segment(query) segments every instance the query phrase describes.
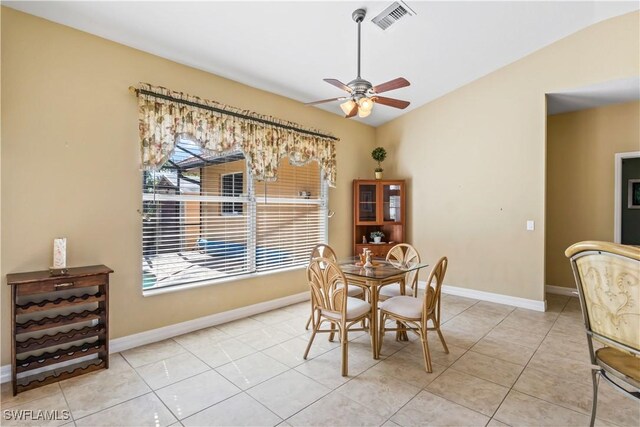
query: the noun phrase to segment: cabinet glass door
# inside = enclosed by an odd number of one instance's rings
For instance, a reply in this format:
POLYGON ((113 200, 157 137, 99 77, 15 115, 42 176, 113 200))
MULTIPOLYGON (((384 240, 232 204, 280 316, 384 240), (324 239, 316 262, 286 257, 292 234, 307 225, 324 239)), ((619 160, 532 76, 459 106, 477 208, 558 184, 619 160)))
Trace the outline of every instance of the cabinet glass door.
POLYGON ((385 184, 383 187, 383 222, 399 222, 402 220, 401 213, 401 198, 402 188, 400 184, 385 184))
POLYGON ((377 204, 376 197, 377 197, 375 184, 364 184, 358 186, 358 222, 376 222, 376 217, 377 204))

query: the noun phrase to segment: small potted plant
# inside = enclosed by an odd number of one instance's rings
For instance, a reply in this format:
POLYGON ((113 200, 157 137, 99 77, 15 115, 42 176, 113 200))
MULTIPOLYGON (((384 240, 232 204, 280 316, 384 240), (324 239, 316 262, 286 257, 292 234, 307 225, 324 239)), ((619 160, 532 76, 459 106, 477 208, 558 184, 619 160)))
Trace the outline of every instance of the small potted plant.
POLYGON ((382 147, 377 147, 372 151, 371 155, 374 160, 378 163, 378 167, 375 170, 375 178, 378 179, 382 179, 382 174, 383 170, 381 167, 381 162, 383 162, 386 158, 387 154, 386 150, 382 147))
POLYGON ((371 240, 372 238, 374 242, 375 243, 381 243, 381 239, 385 236, 383 232, 379 230, 378 231, 374 231, 370 233, 371 240))

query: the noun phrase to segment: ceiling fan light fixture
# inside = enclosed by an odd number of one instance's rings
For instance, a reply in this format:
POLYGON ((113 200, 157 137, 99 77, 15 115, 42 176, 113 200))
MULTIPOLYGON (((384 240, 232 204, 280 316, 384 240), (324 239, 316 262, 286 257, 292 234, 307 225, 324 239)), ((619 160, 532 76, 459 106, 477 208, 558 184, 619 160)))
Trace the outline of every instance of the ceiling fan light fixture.
POLYGON ((358 100, 359 110, 363 110, 370 113, 373 107, 373 101, 371 98, 367 97, 363 97, 358 100))
POLYGON ((379 94, 411 85, 403 76, 375 86, 361 77, 361 25, 366 15, 366 9, 357 9, 352 13, 352 18, 357 24, 358 31, 357 46, 357 77, 346 84, 336 79, 330 78, 322 79, 326 82, 338 88, 347 92, 348 96, 340 97, 305 103, 305 105, 316 105, 328 102, 348 99, 340 105, 341 109, 344 113, 346 118, 351 118, 357 115, 362 118, 369 116, 373 108, 374 103, 378 103, 395 108, 404 109, 409 105, 409 102, 391 98, 378 96, 379 94))
POLYGON ((371 109, 367 110, 366 110, 359 108, 358 111, 358 115, 360 118, 364 118, 370 115, 371 113, 371 109))
POLYGON ((340 105, 341 108, 344 113, 344 114, 348 115, 353 109, 356 103, 352 100, 351 99, 341 104, 340 105))

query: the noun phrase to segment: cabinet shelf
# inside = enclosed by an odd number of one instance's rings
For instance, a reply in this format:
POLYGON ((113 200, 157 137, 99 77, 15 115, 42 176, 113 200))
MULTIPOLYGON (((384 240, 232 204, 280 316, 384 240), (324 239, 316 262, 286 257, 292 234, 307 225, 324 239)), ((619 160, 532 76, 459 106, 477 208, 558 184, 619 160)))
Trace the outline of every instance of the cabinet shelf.
POLYGON ((44 335, 37 338, 33 337, 22 341, 16 341, 16 354, 18 355, 53 346, 62 345, 83 339, 87 339, 95 337, 105 332, 105 327, 101 324, 94 326, 87 326, 79 329, 75 329, 65 332, 61 332, 50 335, 44 335))
POLYGON ((88 321, 98 319, 104 314, 100 308, 93 310, 87 310, 80 312, 76 312, 65 315, 60 315, 53 317, 45 317, 38 320, 32 319, 23 323, 16 323, 16 334, 20 334, 69 325, 88 321))
POLYGON ((99 340, 98 341, 72 346, 65 349, 61 349, 50 352, 46 352, 40 355, 36 355, 16 360, 16 368, 18 373, 20 373, 47 366, 82 357, 96 353, 104 349, 104 342, 99 340))
POLYGON ((82 362, 76 365, 70 366, 59 372, 53 372, 43 377, 39 375, 17 379, 15 383, 17 392, 23 392, 38 387, 46 385, 66 379, 105 368, 107 367, 105 361, 100 359, 90 361, 82 362))
POLYGON ((87 294, 80 296, 73 296, 66 298, 58 298, 54 300, 45 300, 38 302, 30 302, 20 305, 16 305, 16 314, 19 315, 32 313, 42 311, 44 311, 63 306, 67 307, 72 306, 99 302, 104 300, 104 294, 99 292, 95 294, 87 294))

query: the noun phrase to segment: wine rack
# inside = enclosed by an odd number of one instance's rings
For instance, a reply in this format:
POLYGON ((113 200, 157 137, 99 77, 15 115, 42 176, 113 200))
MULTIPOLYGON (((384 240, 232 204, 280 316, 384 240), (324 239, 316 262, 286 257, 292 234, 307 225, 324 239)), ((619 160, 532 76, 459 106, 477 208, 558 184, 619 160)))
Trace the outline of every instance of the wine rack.
POLYGON ((49 271, 42 271, 11 274, 7 275, 7 284, 12 287, 12 378, 13 394, 100 369, 109 367, 109 335, 108 316, 109 275, 114 271, 103 265, 70 268, 65 276, 51 276, 49 271), (74 359, 84 358, 80 363, 70 364, 74 359))

